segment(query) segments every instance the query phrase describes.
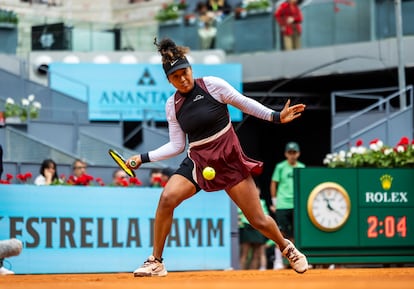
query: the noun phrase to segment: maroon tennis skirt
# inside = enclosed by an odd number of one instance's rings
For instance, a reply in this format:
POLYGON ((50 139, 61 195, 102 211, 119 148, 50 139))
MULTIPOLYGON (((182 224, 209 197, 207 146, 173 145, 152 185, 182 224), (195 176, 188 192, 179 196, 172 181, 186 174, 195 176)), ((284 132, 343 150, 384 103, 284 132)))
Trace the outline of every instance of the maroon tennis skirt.
POLYGON ((259 161, 247 157, 242 150, 240 143, 231 123, 222 130, 222 131, 211 137, 195 142, 190 143, 188 155, 194 164, 193 174, 193 178, 202 189, 209 192, 229 189, 248 177, 249 174, 256 175, 261 174, 263 167, 263 163, 259 161), (203 178, 202 171, 207 166, 214 168, 216 174, 214 180, 207 180, 203 178))

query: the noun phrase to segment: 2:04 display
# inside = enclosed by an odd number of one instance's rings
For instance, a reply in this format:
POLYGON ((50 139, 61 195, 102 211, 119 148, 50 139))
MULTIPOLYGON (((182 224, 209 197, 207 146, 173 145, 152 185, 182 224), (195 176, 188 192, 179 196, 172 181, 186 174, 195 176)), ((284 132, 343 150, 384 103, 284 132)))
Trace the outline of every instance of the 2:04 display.
POLYGON ((396 216, 385 216, 384 219, 380 219, 376 216, 371 215, 367 217, 368 228, 367 231, 367 238, 378 238, 381 234, 387 238, 395 238, 393 237, 406 238, 407 236, 407 216, 394 217, 396 216))

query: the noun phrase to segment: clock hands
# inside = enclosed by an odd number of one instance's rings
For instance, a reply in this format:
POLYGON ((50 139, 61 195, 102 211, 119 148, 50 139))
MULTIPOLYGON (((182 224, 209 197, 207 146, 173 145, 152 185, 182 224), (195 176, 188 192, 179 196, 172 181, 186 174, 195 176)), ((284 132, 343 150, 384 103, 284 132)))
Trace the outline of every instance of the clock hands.
POLYGON ((327 205, 327 208, 328 210, 333 212, 340 216, 341 217, 343 217, 343 214, 337 210, 332 207, 330 203, 330 201, 325 195, 323 199, 326 201, 327 205))
POLYGON ((334 210, 330 204, 330 200, 328 198, 324 197, 323 199, 326 201, 328 210, 333 211, 334 211, 334 210))

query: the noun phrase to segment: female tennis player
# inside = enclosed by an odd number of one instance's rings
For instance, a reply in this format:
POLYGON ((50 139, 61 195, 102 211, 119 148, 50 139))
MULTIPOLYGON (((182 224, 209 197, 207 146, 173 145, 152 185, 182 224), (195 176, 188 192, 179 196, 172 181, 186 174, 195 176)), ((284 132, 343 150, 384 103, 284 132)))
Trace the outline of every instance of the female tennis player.
POLYGON ((166 101, 166 113, 169 130, 169 142, 153 151, 133 156, 126 160, 126 165, 132 169, 137 169, 142 163, 158 161, 173 157, 183 152, 186 146, 186 136, 189 142, 187 157, 183 160, 180 166, 170 178, 161 195, 156 212, 154 227, 154 243, 152 255, 134 273, 134 277, 157 276, 167 276, 167 271, 164 265, 162 256, 166 240, 172 224, 174 209, 183 201, 191 197, 201 189, 208 192, 224 190, 242 211, 252 226, 277 244, 285 257, 289 260, 291 266, 297 273, 304 273, 308 268, 306 256, 299 252, 291 242, 283 237, 274 219, 263 212, 253 176, 262 173, 262 162, 249 158, 244 154, 231 122, 227 105, 231 105, 252 116, 275 123, 287 123, 299 117, 306 107, 303 103, 290 106, 290 100, 287 101, 282 111, 278 112, 264 106, 258 102, 243 95, 223 79, 211 76, 194 79, 191 66, 186 57, 188 47, 178 46, 170 39, 164 39, 159 43, 154 43, 162 57, 163 68, 168 80, 178 90, 166 101), (214 167, 216 174, 213 180, 203 179, 202 171, 207 166, 214 167), (135 162, 136 166, 131 166, 131 161, 135 162))

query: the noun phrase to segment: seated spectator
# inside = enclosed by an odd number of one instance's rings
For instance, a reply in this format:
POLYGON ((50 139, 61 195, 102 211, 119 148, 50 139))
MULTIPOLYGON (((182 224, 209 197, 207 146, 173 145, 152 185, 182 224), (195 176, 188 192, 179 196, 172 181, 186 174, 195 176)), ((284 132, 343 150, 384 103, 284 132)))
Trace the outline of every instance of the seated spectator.
POLYGON ((93 182, 93 177, 88 175, 87 174, 87 163, 80 159, 76 159, 73 163, 72 166, 73 172, 72 170, 72 175, 68 178, 67 182, 70 184, 75 185, 85 185, 85 186, 89 185, 92 180, 93 182))
POLYGON ((39 172, 40 174, 35 178, 34 183, 36 185, 45 185, 58 184, 60 181, 57 172, 57 167, 55 162, 51 159, 45 159, 42 163, 39 172))
POLYGON ((160 169, 155 168, 151 170, 150 175, 150 187, 161 187, 162 185, 162 170, 160 169))
POLYGON ((175 170, 169 167, 167 167, 162 169, 156 168, 152 169, 150 173, 150 186, 153 187, 165 187, 166 184, 171 176, 175 171, 175 170))
POLYGON ((161 183, 162 187, 164 187, 168 181, 170 177, 174 174, 175 170, 175 169, 169 167, 165 167, 167 168, 162 169, 161 174, 161 183))
POLYGON ((129 184, 128 179, 128 175, 121 169, 117 169, 113 172, 112 179, 112 185, 117 186, 128 186, 129 184))

